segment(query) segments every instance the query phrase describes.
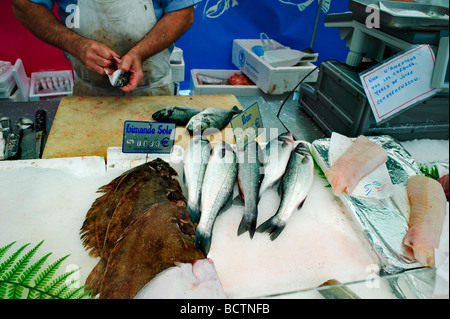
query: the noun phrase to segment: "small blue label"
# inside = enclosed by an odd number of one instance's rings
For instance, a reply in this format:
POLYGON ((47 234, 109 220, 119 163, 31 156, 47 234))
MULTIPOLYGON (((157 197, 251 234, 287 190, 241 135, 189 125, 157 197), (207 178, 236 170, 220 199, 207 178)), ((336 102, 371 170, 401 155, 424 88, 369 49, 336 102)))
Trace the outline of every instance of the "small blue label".
POLYGON ((124 128, 122 150, 123 153, 144 153, 165 154, 169 154, 172 152, 175 140, 176 124, 172 123, 153 122, 131 121, 124 121, 124 128))

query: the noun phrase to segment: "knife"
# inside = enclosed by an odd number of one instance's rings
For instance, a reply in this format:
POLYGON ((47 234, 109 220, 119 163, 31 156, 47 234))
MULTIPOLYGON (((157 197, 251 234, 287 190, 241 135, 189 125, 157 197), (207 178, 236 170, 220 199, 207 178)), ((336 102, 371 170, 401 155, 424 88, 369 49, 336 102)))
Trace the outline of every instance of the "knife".
POLYGON ((43 139, 45 133, 46 125, 46 112, 43 110, 37 110, 35 116, 35 120, 36 140, 36 158, 40 158, 42 149, 43 139))

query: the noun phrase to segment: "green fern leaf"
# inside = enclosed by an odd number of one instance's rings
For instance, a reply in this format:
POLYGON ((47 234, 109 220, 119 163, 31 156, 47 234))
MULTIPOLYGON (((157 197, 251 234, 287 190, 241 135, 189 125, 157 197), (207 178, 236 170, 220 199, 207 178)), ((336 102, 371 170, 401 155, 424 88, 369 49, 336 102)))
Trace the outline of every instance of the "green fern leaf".
POLYGON ((0 248, 0 299, 14 299, 29 298, 33 299, 50 298, 55 298, 59 299, 68 298, 85 298, 89 296, 90 291, 85 291, 85 286, 77 288, 72 288, 74 281, 69 284, 65 282, 77 269, 54 278, 55 273, 63 262, 69 255, 61 258, 44 269, 44 264, 51 254, 50 252, 30 266, 28 265, 35 254, 43 242, 43 241, 19 258, 29 244, 24 245, 10 255, 6 260, 2 262, 2 258, 6 253, 16 242, 12 243, 0 248))

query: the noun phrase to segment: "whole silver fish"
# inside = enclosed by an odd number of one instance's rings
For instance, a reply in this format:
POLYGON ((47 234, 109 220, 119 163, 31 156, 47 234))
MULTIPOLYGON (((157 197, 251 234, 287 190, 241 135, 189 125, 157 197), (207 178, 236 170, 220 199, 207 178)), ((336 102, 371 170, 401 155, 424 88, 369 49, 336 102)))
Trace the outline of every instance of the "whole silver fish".
POLYGON ((314 162, 309 152, 309 145, 305 142, 299 142, 292 153, 284 175, 280 184, 280 192, 281 200, 279 208, 276 214, 267 221, 258 227, 257 232, 269 232, 272 241, 276 239, 285 227, 287 222, 295 211, 301 208, 311 188, 314 176, 314 162))
POLYGON ((184 157, 184 180, 188 190, 188 211, 191 217, 192 222, 195 223, 199 222, 201 211, 201 193, 203 181, 210 156, 212 147, 206 137, 196 134, 190 141, 186 149, 184 157))
POLYGON ((162 109, 156 112, 152 116, 154 120, 161 122, 167 122, 174 123, 181 126, 186 126, 190 119, 201 112, 201 110, 195 108, 183 106, 170 106, 162 109))
POLYGON ((237 174, 236 154, 228 143, 221 142, 214 147, 205 173, 202 189, 201 200, 201 215, 199 224, 198 224, 195 236, 195 242, 198 248, 202 250, 206 257, 210 248, 213 228, 216 218, 230 200, 232 196, 237 174))
POLYGON ((294 146, 294 141, 292 133, 287 132, 280 135, 276 138, 270 141, 266 146, 264 153, 264 177, 261 183, 259 193, 260 198, 264 192, 264 191, 279 181, 285 172, 286 168, 294 146))
POLYGON ((232 118, 236 115, 242 112, 237 106, 235 106, 230 110, 218 108, 207 108, 202 111, 198 114, 192 117, 188 123, 187 122, 186 128, 190 134, 192 134, 199 131, 203 132, 208 129, 214 129, 221 130, 227 126, 232 118))
POLYGON ((249 230, 250 238, 253 238, 255 232, 258 214, 259 190, 260 185, 263 174, 262 173, 262 152, 259 145, 255 140, 246 146, 243 150, 237 152, 236 154, 238 165, 238 173, 237 177, 240 195, 244 202, 244 214, 238 229, 238 236, 249 230))

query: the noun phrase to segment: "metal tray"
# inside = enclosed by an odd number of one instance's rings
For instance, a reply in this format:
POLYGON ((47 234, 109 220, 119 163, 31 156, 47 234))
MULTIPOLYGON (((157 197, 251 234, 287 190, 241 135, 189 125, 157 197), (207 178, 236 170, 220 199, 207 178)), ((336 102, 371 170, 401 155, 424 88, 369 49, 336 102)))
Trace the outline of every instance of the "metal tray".
POLYGON ((349 5, 349 10, 353 12, 356 18, 358 17, 364 20, 374 11, 369 10, 366 12, 367 5, 375 5, 379 6, 379 3, 382 2, 384 6, 393 11, 404 10, 414 11, 427 15, 426 17, 422 17, 403 15, 397 15, 381 10, 380 11, 380 25, 388 27, 406 29, 421 30, 430 28, 449 29, 449 8, 439 6, 404 2, 390 1, 366 0, 350 0, 349 5))

